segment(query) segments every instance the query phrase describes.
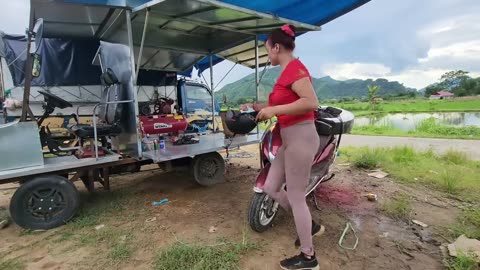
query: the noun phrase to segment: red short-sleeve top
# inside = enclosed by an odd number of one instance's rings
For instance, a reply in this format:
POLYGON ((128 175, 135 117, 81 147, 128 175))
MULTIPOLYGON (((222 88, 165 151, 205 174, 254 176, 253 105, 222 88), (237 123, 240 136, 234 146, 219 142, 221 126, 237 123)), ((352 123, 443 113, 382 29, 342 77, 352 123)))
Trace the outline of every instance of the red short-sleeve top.
MULTIPOLYGON (((269 106, 273 106, 289 104, 294 102, 300 98, 292 89, 291 87, 294 82, 300 79, 307 77, 311 81, 313 81, 307 69, 300 60, 296 59, 290 62, 277 80, 273 88, 273 91, 270 93, 268 102, 269 106)), ((280 125, 280 127, 286 127, 303 121, 310 120, 314 120, 314 111, 299 115, 277 115, 278 122, 280 125)))

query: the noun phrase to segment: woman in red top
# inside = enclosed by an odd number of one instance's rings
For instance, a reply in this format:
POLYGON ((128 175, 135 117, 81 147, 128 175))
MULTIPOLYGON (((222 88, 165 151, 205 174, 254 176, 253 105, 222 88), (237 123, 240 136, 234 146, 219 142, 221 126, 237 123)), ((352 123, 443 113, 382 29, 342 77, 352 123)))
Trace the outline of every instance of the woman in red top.
MULTIPOLYGON (((281 65, 282 72, 269 96, 268 104, 252 104, 253 109, 258 111, 257 120, 265 120, 277 116, 282 139, 282 146, 272 164, 263 190, 277 201, 284 209, 292 211, 301 248, 301 254, 284 260, 280 264, 283 269, 319 269, 312 242, 312 236, 320 231, 320 226, 313 222, 306 201, 305 192, 310 176, 311 165, 320 143, 314 123, 314 112, 318 107, 318 100, 313 88, 310 75, 307 69, 293 54, 295 46, 295 26, 285 25, 283 27, 272 31, 266 43, 266 47, 272 66, 281 65), (287 191, 281 188, 286 181, 287 191)), ((243 109, 249 105, 243 105, 243 109)))

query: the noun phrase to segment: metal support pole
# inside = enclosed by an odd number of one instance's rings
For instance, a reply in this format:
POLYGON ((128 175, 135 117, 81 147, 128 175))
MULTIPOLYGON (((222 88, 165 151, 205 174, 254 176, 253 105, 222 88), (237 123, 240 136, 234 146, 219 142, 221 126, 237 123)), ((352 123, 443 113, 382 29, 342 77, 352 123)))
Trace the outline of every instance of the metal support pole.
POLYGON ((138 78, 141 61, 143 53, 144 46, 144 42, 148 25, 150 10, 147 8, 146 10, 144 27, 143 30, 141 42, 139 50, 139 53, 137 61, 137 66, 135 74, 135 86, 138 78))
MULTIPOLYGON (((27 44, 25 72, 24 81, 24 92, 23 99, 22 112, 20 120, 22 122, 26 121, 28 112, 30 92, 32 76, 32 69, 33 67, 32 56, 30 52, 32 39, 32 33, 34 26, 34 12, 32 7, 30 10, 30 15, 29 28, 27 34, 27 44)), ((34 116, 31 114, 32 120, 34 120, 34 116)))
POLYGON ((259 78, 258 74, 259 64, 259 60, 258 41, 258 36, 256 36, 255 39, 255 82, 256 88, 255 86, 256 91, 255 96, 256 102, 258 102, 259 96, 259 78))
POLYGON ((210 77, 211 89, 212 107, 212 124, 214 134, 216 132, 215 115, 215 105, 214 90, 213 71, 213 54, 210 54, 210 77))
MULTIPOLYGON (((258 35, 256 35, 255 38, 255 89, 256 91, 255 96, 255 100, 258 104, 259 96, 259 78, 258 74, 259 64, 259 59, 258 40, 258 35)), ((257 125, 257 135, 260 132, 259 125, 257 125)))
POLYGON ((139 134, 139 122, 138 117, 139 113, 138 104, 138 97, 137 99, 138 88, 134 72, 135 72, 135 63, 134 52, 133 35, 132 30, 131 15, 132 11, 127 9, 126 14, 127 31, 128 37, 128 43, 130 50, 131 62, 131 66, 133 89, 134 89, 133 94, 133 107, 135 115, 136 127, 137 127, 136 131, 137 139, 137 150, 140 158, 142 157, 142 153, 141 140, 139 134))

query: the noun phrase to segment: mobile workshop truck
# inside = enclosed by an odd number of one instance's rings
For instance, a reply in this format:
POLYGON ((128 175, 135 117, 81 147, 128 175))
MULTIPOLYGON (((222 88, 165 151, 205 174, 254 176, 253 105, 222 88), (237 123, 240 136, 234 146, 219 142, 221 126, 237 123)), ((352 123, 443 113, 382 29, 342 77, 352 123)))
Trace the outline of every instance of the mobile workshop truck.
POLYGON ((287 1, 280 3, 272 1, 152 0, 31 0, 30 24, 25 41, 26 48, 18 50, 12 37, 2 38, 0 45, 0 56, 10 71, 15 88, 8 94, 22 103, 12 105, 7 114, 10 122, 0 125, 0 184, 12 182, 21 183, 10 201, 10 211, 13 221, 20 226, 29 229, 50 229, 69 221, 77 212, 79 205, 79 194, 73 182, 81 180, 89 191, 94 191, 94 182, 99 182, 108 191, 110 174, 127 171, 136 172, 142 164, 157 163, 166 168, 179 164, 190 164, 195 180, 202 185, 210 185, 223 181, 224 159, 218 152, 227 148, 258 143, 261 138, 260 132, 228 138, 217 127, 218 107, 213 94, 213 66, 225 59, 255 69, 255 88, 258 101, 259 67, 267 65, 268 57, 264 45, 266 34, 285 23, 295 24, 299 33, 320 30, 319 26, 367 2, 363 0, 313 1, 287 1), (194 66, 201 72, 210 67, 210 87, 182 79, 178 80, 178 75, 191 73, 194 66), (91 42, 91 51, 82 50, 75 42, 91 42), (187 121, 189 114, 203 114, 194 124, 187 121), (63 138, 62 131, 53 130, 56 117, 62 122, 56 127, 68 131, 63 138), (157 149, 157 141, 165 139, 166 148, 157 149))

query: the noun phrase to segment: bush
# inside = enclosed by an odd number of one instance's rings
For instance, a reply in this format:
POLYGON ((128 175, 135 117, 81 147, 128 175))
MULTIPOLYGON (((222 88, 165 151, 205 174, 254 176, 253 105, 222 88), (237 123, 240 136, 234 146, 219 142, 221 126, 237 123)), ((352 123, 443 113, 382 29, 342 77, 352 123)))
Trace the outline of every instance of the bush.
POLYGON ((353 161, 354 165, 358 168, 367 169, 374 169, 379 167, 383 158, 384 158, 380 149, 361 148, 359 153, 356 157, 355 156, 353 161))

